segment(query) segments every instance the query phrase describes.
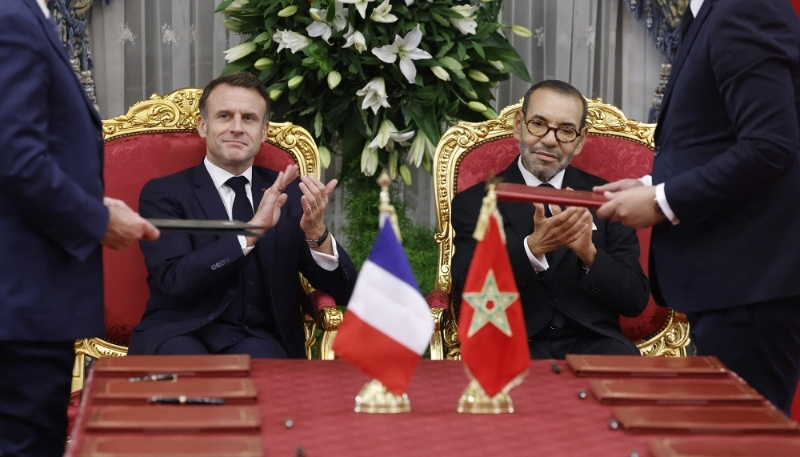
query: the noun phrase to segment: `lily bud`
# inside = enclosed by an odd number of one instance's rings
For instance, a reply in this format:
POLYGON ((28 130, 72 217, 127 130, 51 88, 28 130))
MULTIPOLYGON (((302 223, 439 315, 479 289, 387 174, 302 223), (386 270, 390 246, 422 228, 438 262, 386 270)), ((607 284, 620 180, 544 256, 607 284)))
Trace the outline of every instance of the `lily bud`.
POLYGON ((486 117, 486 118, 490 120, 495 119, 499 116, 498 115, 491 107, 487 107, 487 109, 481 113, 486 117))
POLYGON ((402 164, 399 169, 399 173, 402 179, 406 185, 411 185, 412 181, 411 174, 409 169, 406 165, 402 164))
POLYGON ((304 76, 302 75, 298 75, 293 77, 287 82, 288 89, 294 89, 298 87, 302 82, 304 78, 304 76))
POLYGON ((477 93, 473 90, 468 90, 470 91, 465 91, 466 96, 472 100, 477 100, 478 98, 478 97, 477 93))
POLYGON ((225 51, 225 61, 232 62, 242 58, 248 55, 254 51, 256 47, 256 43, 248 41, 235 46, 225 51))
POLYGON ((232 19, 224 19, 222 22, 224 27, 229 30, 236 33, 240 33, 241 32, 243 23, 240 21, 232 19))
POLYGON ((259 70, 264 70, 270 67, 274 64, 273 60, 267 57, 266 57, 258 59, 255 63, 254 67, 259 70))
POLYGON ((468 107, 474 111, 481 113, 484 113, 488 109, 484 104, 477 101, 472 101, 468 103, 468 107))
POLYGON ((399 152, 395 149, 389 153, 388 169, 390 177, 393 181, 397 176, 399 157, 399 152))
POLYGON ((510 30, 516 35, 522 37, 531 37, 533 34, 530 30, 522 26, 516 25, 511 25, 510 30))
POLYGON ((434 66, 430 68, 432 69, 431 70, 436 77, 444 81, 449 81, 450 79, 449 73, 443 68, 440 66, 434 66))
POLYGON ((365 147, 362 151, 361 160, 361 169, 363 174, 367 176, 372 176, 377 169, 378 161, 378 154, 377 149, 371 148, 366 144, 365 147))
POLYGON ((309 14, 312 19, 317 22, 325 22, 323 18, 313 9, 312 9, 309 14))
POLYGON ((340 83, 342 79, 342 75, 337 71, 333 70, 334 71, 329 72, 327 76, 327 82, 331 90, 335 89, 340 83))
POLYGON ((467 72, 468 76, 472 79, 478 82, 482 82, 485 83, 490 81, 487 75, 480 71, 475 69, 472 69, 467 72))
POLYGON ((286 7, 281 10, 276 14, 280 17, 289 17, 295 14, 298 10, 297 6, 293 5, 286 7))
POLYGON ((272 101, 277 101, 280 97, 282 94, 282 90, 280 89, 275 89, 270 91, 269 92, 269 96, 272 101))
POLYGON ((318 148, 319 155, 322 168, 327 169, 330 163, 331 157, 331 153, 329 149, 324 145, 320 145, 318 148))

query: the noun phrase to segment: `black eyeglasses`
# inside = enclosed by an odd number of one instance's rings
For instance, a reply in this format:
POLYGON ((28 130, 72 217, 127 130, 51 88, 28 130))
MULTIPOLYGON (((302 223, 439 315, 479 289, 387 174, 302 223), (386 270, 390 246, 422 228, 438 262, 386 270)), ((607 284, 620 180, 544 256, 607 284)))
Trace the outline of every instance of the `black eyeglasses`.
POLYGON ((574 128, 566 126, 554 127, 550 127, 543 121, 537 119, 534 119, 526 121, 526 128, 532 136, 543 137, 547 135, 550 131, 554 131, 556 140, 560 143, 570 143, 575 141, 581 134, 574 128))

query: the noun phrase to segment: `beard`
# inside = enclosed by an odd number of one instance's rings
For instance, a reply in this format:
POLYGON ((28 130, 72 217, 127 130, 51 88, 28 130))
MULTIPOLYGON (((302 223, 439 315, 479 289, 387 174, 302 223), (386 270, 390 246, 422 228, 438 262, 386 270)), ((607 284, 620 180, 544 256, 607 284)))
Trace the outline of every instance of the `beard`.
POLYGON ((539 144, 530 148, 525 147, 520 141, 519 149, 523 164, 526 169, 538 179, 542 182, 548 182, 556 175, 567 167, 571 161, 573 155, 565 156, 559 148, 550 148, 543 145, 539 144), (543 166, 536 161, 534 154, 538 152, 545 152, 554 156, 558 160, 548 166, 543 166))

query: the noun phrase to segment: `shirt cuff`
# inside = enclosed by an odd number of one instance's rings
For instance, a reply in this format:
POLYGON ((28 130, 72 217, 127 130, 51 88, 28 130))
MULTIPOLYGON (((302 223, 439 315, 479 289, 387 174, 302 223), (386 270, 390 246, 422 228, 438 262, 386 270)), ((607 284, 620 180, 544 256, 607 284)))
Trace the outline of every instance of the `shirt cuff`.
POLYGON ((331 255, 315 251, 310 249, 311 254, 317 265, 327 271, 333 271, 338 268, 339 264, 339 259, 337 245, 335 238, 331 235, 330 235, 332 243, 333 255, 331 255))
POLYGON ((527 242, 528 237, 526 237, 523 242, 525 251, 530 262, 532 266, 536 272, 541 272, 546 270, 550 267, 544 254, 538 258, 534 256, 530 250, 529 246, 527 242))
POLYGON ((664 188, 665 188, 665 183, 661 183, 655 187, 656 195, 656 201, 663 212, 666 218, 674 225, 681 223, 677 217, 671 209, 667 201, 664 188))
POLYGON ((652 184, 652 176, 650 175, 646 175, 638 179, 644 186, 651 186, 652 184))
POLYGON ((237 238, 239 242, 242 249, 242 251, 245 256, 247 255, 253 250, 254 246, 250 246, 250 247, 247 246, 247 242, 245 236, 241 235, 238 235, 237 238))

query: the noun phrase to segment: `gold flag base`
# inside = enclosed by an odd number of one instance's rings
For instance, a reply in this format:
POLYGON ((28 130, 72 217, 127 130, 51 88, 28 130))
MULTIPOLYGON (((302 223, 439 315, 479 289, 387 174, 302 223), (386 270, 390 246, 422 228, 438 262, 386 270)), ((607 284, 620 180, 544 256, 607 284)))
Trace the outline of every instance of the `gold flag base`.
POLYGON ((478 382, 473 379, 469 383, 459 400, 457 410, 459 413, 482 414, 492 414, 513 413, 514 411, 512 399, 507 392, 501 392, 493 397, 488 396, 478 382))
POLYGON ((364 386, 356 397, 354 410, 358 413, 387 414, 405 413, 411 410, 409 397, 405 394, 400 395, 396 395, 387 389, 381 382, 373 379, 364 386))

